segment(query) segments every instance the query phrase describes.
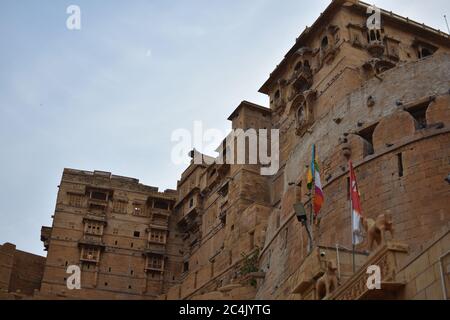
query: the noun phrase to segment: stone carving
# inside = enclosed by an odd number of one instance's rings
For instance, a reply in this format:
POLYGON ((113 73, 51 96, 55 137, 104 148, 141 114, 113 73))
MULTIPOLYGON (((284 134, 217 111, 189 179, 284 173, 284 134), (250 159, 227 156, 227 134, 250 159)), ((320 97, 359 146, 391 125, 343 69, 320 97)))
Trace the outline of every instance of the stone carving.
POLYGON ((296 135, 302 136, 308 131, 309 127, 313 124, 314 120, 313 113, 313 102, 316 97, 316 90, 308 90, 303 93, 297 95, 292 102, 290 108, 286 111, 286 116, 292 116, 295 120, 296 135))
POLYGON ((368 245, 369 250, 373 251, 372 250, 374 246, 374 242, 376 241, 377 247, 384 243, 385 243, 385 235, 388 230, 393 238, 394 232, 391 212, 387 211, 385 214, 381 214, 375 220, 368 218, 362 218, 361 222, 365 230, 367 235, 368 245))
POLYGON ((377 75, 383 73, 383 72, 395 67, 397 65, 391 61, 387 59, 381 58, 373 58, 368 61, 363 65, 363 69, 368 73, 373 75, 377 75))
POLYGON ((328 260, 327 263, 327 269, 325 273, 322 277, 317 280, 316 287, 316 291, 318 299, 321 300, 328 296, 337 289, 338 285, 338 281, 336 273, 337 271, 337 266, 335 260, 328 260))

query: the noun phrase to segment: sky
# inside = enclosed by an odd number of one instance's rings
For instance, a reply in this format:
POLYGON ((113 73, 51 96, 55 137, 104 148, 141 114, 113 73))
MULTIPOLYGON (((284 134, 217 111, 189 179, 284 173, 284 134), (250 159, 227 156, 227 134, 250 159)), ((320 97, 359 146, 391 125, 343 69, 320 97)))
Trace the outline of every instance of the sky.
MULTIPOLYGON (((40 238, 41 225, 51 226, 58 186, 64 168, 107 171, 116 174, 140 179, 141 183, 158 187, 162 190, 176 187, 176 183, 186 166, 172 162, 171 155, 175 142, 170 139, 176 129, 192 130, 194 121, 202 121, 204 129, 215 128, 225 133, 231 128, 227 118, 243 99, 268 107, 268 98, 257 91, 307 25, 311 25, 331 1, 327 0, 171 0, 143 0, 117 1, 95 0, 27 0, 0 0, 0 244, 7 242, 16 244, 18 249, 45 255, 40 238), (68 30, 66 8, 77 4, 81 10, 81 30, 68 30)), ((374 2, 379 6, 445 31, 444 14, 450 15, 449 0, 384 0, 374 2)))

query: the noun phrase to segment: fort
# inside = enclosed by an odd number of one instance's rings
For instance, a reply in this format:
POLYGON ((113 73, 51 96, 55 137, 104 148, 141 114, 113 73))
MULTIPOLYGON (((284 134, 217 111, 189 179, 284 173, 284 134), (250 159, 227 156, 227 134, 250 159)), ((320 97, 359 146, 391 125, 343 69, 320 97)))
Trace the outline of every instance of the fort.
MULTIPOLYGON (((360 1, 333 0, 312 26, 305 29, 259 90, 270 98, 270 109, 244 100, 228 118, 233 129, 280 129, 279 171, 273 175, 261 175, 259 164, 197 163, 193 160, 182 174, 175 190, 164 190, 141 184, 139 180, 100 171, 64 170, 58 192, 52 227, 42 227, 41 238, 47 251, 47 258, 17 252, 11 243, 0 246, 0 299, 112 299, 207 300, 274 299, 298 300, 421 299, 448 299, 450 295, 450 185, 447 181, 450 171, 450 35, 381 9, 381 29, 369 30, 366 25, 369 5, 360 1), (353 162, 359 187, 363 217, 382 222, 381 233, 392 222, 393 235, 386 233, 370 247, 368 238, 353 251, 350 206, 349 160, 353 162), (317 146, 325 202, 311 229, 313 237, 311 244, 304 225, 296 219, 295 204, 309 211, 312 205, 306 179, 313 144, 317 146), (67 290, 68 265, 80 265, 82 281, 81 290, 67 290), (379 266, 381 273, 381 290, 367 289, 368 267, 379 266), (389 211, 393 220, 376 220, 389 211)), ((231 156, 225 142, 218 149, 225 159, 231 156)))

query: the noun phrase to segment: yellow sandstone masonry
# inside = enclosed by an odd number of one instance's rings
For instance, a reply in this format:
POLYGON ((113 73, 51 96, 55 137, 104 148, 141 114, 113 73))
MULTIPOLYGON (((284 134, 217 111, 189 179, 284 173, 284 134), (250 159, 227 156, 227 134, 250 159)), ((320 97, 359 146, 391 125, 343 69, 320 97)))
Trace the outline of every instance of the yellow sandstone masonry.
POLYGON ((37 263, 32 274, 42 268, 43 275, 38 286, 33 282, 8 287, 16 269, 11 268, 12 251, 1 249, 0 298, 12 297, 12 291, 23 288, 21 298, 46 299, 190 299, 194 300, 223 299, 318 299, 317 280, 326 286, 329 280, 338 277, 338 286, 324 299, 441 299, 450 297, 449 211, 450 185, 445 179, 450 173, 450 39, 448 35, 390 12, 382 11, 382 29, 372 33, 366 27, 368 5, 362 2, 334 0, 313 25, 303 32, 260 90, 270 98, 270 109, 243 100, 229 118, 233 129, 280 129, 280 169, 274 176, 261 176, 259 165, 192 164, 183 172, 176 189, 160 192, 157 188, 141 185, 138 180, 99 171, 64 170, 58 194, 52 227, 43 227, 41 239, 48 251, 44 267, 37 263), (363 216, 374 219, 390 210, 395 238, 388 234, 386 242, 369 253, 365 242, 356 248, 354 273, 351 246, 351 229, 347 160, 353 161, 360 191, 363 216), (308 252, 308 236, 304 227, 296 219, 293 204, 302 202, 308 212, 310 205, 305 179, 312 144, 316 144, 321 162, 321 173, 325 203, 313 228, 314 248, 308 252), (381 269, 381 290, 371 291, 366 288, 366 268, 374 264, 381 269), (81 290, 67 290, 68 265, 78 265, 81 269, 81 290))

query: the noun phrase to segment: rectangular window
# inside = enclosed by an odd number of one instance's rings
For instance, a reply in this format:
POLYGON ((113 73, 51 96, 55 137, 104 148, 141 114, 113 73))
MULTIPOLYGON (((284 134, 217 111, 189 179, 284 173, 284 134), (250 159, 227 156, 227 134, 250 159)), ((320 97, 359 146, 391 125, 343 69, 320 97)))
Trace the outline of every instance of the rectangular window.
POLYGON ((81 256, 82 260, 90 262, 97 262, 99 258, 99 250, 94 248, 83 248, 82 250, 82 254, 81 256))
POLYGON ((165 243, 166 241, 166 231, 160 230, 153 230, 155 229, 151 230, 149 236, 149 240, 150 242, 159 243, 165 243))
POLYGON ((115 201, 113 205, 113 211, 117 213, 126 214, 127 212, 127 202, 123 201, 115 201))
POLYGON ((250 249, 251 251, 254 247, 255 245, 254 241, 255 243, 254 239, 255 241, 255 232, 253 231, 249 233, 250 249))
POLYGON ((91 199, 106 201, 107 199, 107 193, 98 191, 92 191, 91 194, 91 199))
POLYGON ((403 160, 403 155, 404 154, 401 153, 397 154, 398 169, 398 173, 399 177, 403 177, 404 173, 403 160))
POLYGON ((86 227, 85 231, 87 234, 96 235, 101 235, 102 233, 102 229, 100 224, 92 222, 88 222, 86 227))
POLYGON ((83 201, 84 197, 80 195, 74 194, 69 194, 69 205, 75 207, 82 207, 83 205, 83 201))
POLYGON ((148 269, 157 270, 162 270, 163 268, 163 258, 159 256, 150 256, 148 259, 148 266, 147 264, 148 269))
POLYGON ((142 204, 135 203, 133 206, 133 214, 137 216, 146 216, 146 213, 145 206, 142 204))
POLYGON ((154 208, 166 210, 169 210, 169 206, 167 202, 158 200, 154 202, 154 208))
POLYGON ((134 237, 139 238, 140 236, 140 232, 138 231, 134 231, 134 237))

